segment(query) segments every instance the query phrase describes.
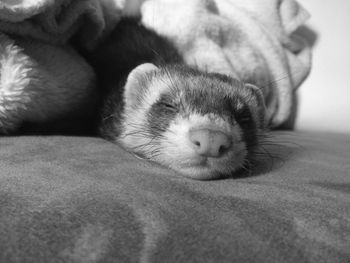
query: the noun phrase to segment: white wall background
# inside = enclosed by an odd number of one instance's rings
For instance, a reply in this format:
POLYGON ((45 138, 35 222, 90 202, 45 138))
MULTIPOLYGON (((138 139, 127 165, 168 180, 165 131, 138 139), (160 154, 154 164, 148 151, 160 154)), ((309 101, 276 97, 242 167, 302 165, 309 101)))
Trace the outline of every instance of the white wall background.
POLYGON ((314 47, 313 58, 313 67, 309 77, 299 89, 299 109, 296 128, 300 130, 312 130, 334 132, 350 133, 350 0, 298 0, 311 14, 311 19, 306 24, 317 33, 318 37, 314 47))

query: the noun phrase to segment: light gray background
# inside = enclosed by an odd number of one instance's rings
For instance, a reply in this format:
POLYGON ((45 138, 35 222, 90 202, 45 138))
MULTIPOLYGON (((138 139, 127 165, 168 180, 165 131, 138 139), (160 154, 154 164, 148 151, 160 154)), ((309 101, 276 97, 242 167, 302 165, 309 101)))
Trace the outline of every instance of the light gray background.
POLYGON ((350 134, 350 0, 298 0, 310 13, 311 17, 307 24, 318 34, 318 38, 314 48, 313 68, 309 77, 299 90, 299 97, 300 101, 298 117, 296 125, 297 129, 302 130, 310 130, 340 132, 350 134))

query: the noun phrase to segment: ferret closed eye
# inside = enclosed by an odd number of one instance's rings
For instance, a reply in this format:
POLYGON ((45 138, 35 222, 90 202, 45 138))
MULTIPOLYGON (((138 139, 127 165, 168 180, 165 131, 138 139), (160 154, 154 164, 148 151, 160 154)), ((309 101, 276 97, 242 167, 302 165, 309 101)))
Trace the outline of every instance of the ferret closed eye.
POLYGON ((184 175, 196 179, 213 179, 232 175, 250 162, 259 143, 259 139, 265 128, 265 111, 263 95, 257 87, 243 83, 226 75, 204 72, 186 65, 171 43, 140 25, 135 20, 125 19, 118 24, 111 36, 92 55, 91 60, 97 70, 103 90, 103 97, 100 126, 100 132, 103 137, 121 145, 131 152, 175 170, 184 175))

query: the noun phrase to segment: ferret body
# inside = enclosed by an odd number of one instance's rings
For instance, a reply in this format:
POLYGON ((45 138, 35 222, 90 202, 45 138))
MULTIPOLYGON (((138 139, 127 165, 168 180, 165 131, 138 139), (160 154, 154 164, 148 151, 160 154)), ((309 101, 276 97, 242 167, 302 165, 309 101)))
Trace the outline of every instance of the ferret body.
POLYGON ((91 57, 91 62, 97 71, 103 94, 103 102, 100 121, 100 134, 105 138, 121 145, 133 153, 171 168, 186 176, 197 179, 212 179, 231 175, 248 164, 259 141, 259 134, 265 129, 264 112, 264 102, 260 90, 253 85, 245 84, 226 75, 204 72, 185 65, 177 51, 170 42, 144 27, 132 19, 124 19, 116 27, 110 37, 95 50, 91 57))

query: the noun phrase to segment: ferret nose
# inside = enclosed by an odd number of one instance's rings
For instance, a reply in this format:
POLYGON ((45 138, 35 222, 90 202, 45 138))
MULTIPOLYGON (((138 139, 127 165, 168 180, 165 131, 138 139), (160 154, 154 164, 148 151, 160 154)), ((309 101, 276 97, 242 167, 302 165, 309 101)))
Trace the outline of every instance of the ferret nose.
POLYGON ((208 157, 220 157, 230 149, 232 142, 232 140, 230 136, 221 131, 208 129, 206 128, 202 128, 200 129, 191 129, 189 132, 189 136, 190 140, 195 147, 196 152, 200 155, 208 157))

